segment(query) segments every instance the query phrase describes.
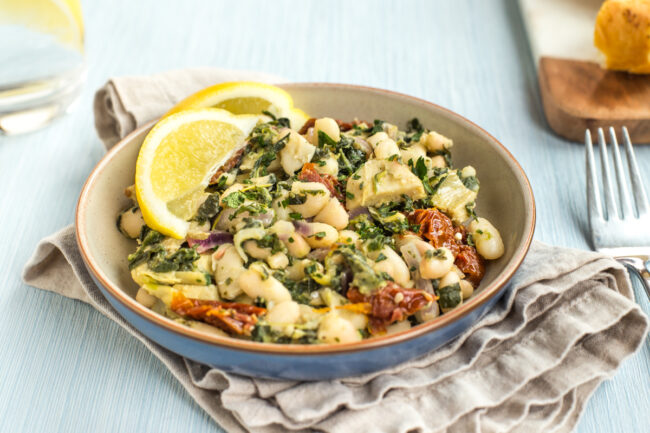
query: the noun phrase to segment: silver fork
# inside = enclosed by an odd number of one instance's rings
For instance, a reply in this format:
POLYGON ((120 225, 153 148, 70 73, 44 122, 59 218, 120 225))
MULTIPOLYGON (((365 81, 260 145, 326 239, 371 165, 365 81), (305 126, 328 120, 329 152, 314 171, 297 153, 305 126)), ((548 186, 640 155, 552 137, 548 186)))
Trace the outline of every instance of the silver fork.
POLYGON ((632 196, 629 193, 615 129, 611 126, 608 130, 612 149, 616 178, 612 179, 605 135, 602 128, 597 128, 605 207, 602 204, 590 130, 585 132, 587 185, 587 201, 589 221, 593 246, 597 251, 613 257, 626 266, 632 273, 637 275, 644 286, 647 295, 650 300, 650 207, 627 128, 622 127, 622 135, 625 146, 632 196), (618 201, 612 184, 617 183, 618 201), (618 204, 620 200, 620 211, 618 204))

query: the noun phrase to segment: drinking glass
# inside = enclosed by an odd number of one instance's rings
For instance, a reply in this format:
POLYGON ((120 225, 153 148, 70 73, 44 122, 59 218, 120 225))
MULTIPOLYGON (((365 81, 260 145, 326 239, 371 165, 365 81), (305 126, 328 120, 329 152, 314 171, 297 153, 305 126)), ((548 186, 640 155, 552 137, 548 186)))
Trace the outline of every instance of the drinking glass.
POLYGON ((67 111, 79 95, 85 77, 84 54, 84 27, 79 0, 0 0, 0 134, 10 134, 26 132, 40 128, 67 111))

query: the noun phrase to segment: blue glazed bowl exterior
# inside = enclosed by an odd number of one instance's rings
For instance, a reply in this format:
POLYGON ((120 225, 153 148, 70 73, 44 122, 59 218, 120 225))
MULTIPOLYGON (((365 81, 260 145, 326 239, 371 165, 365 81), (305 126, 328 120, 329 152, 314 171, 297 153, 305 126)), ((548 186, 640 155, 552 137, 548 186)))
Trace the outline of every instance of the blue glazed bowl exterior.
POLYGON ((395 334, 381 336, 354 343, 306 345, 279 345, 259 343, 211 334, 190 328, 160 315, 138 303, 134 298, 138 288, 131 278, 126 257, 135 249, 135 243, 121 235, 115 225, 115 218, 130 202, 123 194, 124 189, 133 183, 135 164, 140 147, 153 122, 133 132, 110 150, 91 173, 80 195, 75 220, 78 245, 87 269, 105 297, 124 319, 156 343, 184 357, 234 373, 262 377, 296 380, 315 380, 332 379, 376 372, 415 358, 448 343, 471 326, 493 307, 508 289, 509 281, 525 257, 531 242, 535 224, 535 205, 530 185, 522 169, 505 147, 489 134, 466 119, 432 103, 389 91, 358 86, 314 83, 282 85, 292 96, 297 106, 316 117, 328 116, 343 119, 387 119, 403 127, 410 118, 418 117, 423 124, 454 139, 453 159, 456 166, 473 165, 481 178, 481 190, 476 211, 494 223, 502 234, 506 251, 503 257, 488 264, 484 278, 474 295, 457 308, 431 321, 395 334))
POLYGON ((301 355, 283 355, 260 353, 231 349, 202 342, 163 328, 137 314, 112 296, 94 276, 93 279, 109 302, 125 319, 146 336, 160 345, 180 355, 198 362, 229 372, 258 377, 293 380, 327 380, 360 375, 374 372, 398 365, 438 348, 451 341, 465 331, 490 310, 509 288, 509 283, 504 286, 497 296, 493 296, 490 300, 463 317, 437 330, 403 342, 375 349, 309 356, 301 355))

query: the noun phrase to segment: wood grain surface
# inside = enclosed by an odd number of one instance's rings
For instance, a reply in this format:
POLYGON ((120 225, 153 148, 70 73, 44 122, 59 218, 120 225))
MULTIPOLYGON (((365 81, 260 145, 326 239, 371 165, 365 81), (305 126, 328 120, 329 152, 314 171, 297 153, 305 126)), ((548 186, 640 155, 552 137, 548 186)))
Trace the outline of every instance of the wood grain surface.
MULTIPOLYGON (((76 109, 43 130, 24 136, 0 137, 0 423, 0 432, 218 432, 222 431, 187 395, 164 366, 134 339, 89 306, 26 286, 20 278, 22 268, 40 238, 72 222, 75 204, 85 178, 104 153, 94 132, 91 108, 93 92, 111 76, 152 73, 167 69, 206 65, 266 71, 297 81, 322 81, 351 83, 386 88, 434 101, 469 118, 500 139, 519 160, 531 181, 539 209, 536 239, 549 243, 587 249, 583 147, 557 137, 547 128, 539 93, 537 79, 516 2, 511 0, 317 1, 187 0, 182 1, 142 0, 82 1, 86 29, 88 80, 76 109)), ((578 427, 577 432, 650 432, 650 344, 646 344, 595 392, 578 427)), ((650 146, 636 152, 643 172, 650 173, 650 146)), ((636 293, 645 312, 650 306, 637 286, 636 293)))
POLYGON ((622 72, 605 70, 598 64, 594 62, 556 58, 543 56, 540 60, 538 73, 542 99, 546 117, 552 129, 561 136, 574 141, 583 141, 585 129, 605 128, 611 126, 619 128, 626 125, 633 141, 637 143, 650 143, 650 75, 638 75, 622 72))

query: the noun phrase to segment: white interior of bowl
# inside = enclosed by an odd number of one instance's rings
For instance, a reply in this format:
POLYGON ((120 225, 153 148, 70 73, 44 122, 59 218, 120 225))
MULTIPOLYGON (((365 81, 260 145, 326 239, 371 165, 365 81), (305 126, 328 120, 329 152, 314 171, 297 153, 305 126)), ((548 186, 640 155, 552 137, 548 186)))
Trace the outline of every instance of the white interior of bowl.
MULTIPOLYGON (((498 260, 489 263, 479 291, 494 281, 517 258, 525 253, 534 222, 534 208, 528 182, 517 164, 506 151, 486 132, 451 112, 414 98, 380 90, 352 86, 319 84, 292 84, 284 86, 293 96, 296 105, 315 117, 327 116, 345 120, 356 118, 366 120, 383 119, 404 128, 409 119, 417 117, 425 127, 435 130, 453 139, 452 157, 455 167, 470 165, 475 166, 480 182, 480 191, 477 202, 477 213, 489 219, 500 230, 505 246, 505 255, 498 260)), ((116 226, 116 215, 131 203, 124 195, 124 189, 134 182, 135 164, 140 146, 148 130, 142 130, 130 135, 100 162, 101 169, 95 171, 87 185, 87 192, 80 203, 83 208, 77 215, 83 219, 83 235, 87 243, 87 252, 108 282, 134 297, 137 287, 130 277, 126 257, 137 245, 121 235, 116 226)))

